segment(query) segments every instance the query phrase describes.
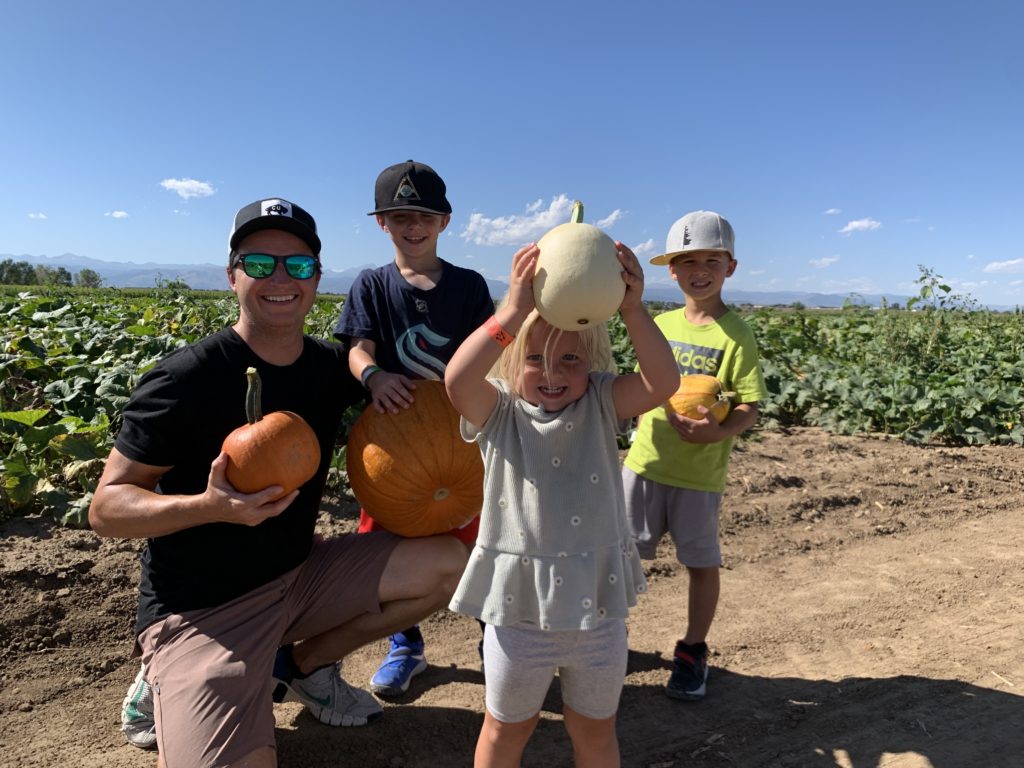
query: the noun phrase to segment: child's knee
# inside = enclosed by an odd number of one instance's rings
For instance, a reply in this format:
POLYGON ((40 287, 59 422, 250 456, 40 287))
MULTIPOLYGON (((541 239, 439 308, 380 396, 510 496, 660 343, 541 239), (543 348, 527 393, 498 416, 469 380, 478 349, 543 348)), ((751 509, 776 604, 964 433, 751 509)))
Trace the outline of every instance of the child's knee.
POLYGON ((599 719, 584 716, 565 705, 564 710, 564 719, 565 727, 576 750, 586 752, 596 752, 606 750, 612 750, 617 751, 616 716, 599 719))
POLYGON ((485 715, 485 720, 481 732, 481 738, 486 740, 490 744, 494 746, 505 745, 511 747, 520 744, 524 745, 534 730, 539 720, 539 714, 522 721, 512 722, 505 722, 496 718, 488 711, 485 715))

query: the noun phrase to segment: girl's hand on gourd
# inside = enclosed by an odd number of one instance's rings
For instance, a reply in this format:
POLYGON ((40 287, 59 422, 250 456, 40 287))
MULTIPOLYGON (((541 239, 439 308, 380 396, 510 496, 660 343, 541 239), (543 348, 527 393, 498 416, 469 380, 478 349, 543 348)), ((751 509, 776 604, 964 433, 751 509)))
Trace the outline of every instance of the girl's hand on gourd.
POLYGON ((533 287, 533 281, 537 261, 540 251, 536 243, 530 243, 517 251, 513 257, 510 278, 510 283, 508 305, 523 313, 529 313, 535 306, 533 287))
POLYGON ((617 256, 623 268, 621 274, 623 281, 626 285, 626 290, 620 306, 620 312, 641 306, 644 283, 643 271, 638 260, 632 250, 620 242, 616 240, 617 256))

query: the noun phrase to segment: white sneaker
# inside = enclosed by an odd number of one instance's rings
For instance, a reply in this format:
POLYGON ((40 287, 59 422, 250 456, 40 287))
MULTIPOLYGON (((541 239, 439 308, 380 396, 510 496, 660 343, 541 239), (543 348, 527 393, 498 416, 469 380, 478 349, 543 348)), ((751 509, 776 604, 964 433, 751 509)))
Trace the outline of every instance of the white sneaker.
POLYGON ((134 746, 143 749, 157 749, 157 743, 155 728, 153 693, 152 688, 145 679, 145 668, 142 664, 121 705, 121 730, 128 742, 134 746))
POLYGON ((339 663, 322 667, 305 678, 288 681, 275 677, 274 701, 295 701, 301 703, 322 723, 334 726, 363 726, 383 715, 383 709, 377 700, 367 691, 351 686, 341 676, 339 663))

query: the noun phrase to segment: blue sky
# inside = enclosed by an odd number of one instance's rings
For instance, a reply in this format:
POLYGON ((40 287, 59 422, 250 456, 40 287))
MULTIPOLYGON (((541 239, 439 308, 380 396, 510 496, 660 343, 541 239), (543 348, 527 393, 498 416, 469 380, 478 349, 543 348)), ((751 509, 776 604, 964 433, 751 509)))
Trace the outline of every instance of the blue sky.
MULTIPOLYGON (((327 269, 385 263, 393 252, 371 217, 374 179, 383 167, 410 158, 431 164, 446 180, 455 214, 439 248, 442 257, 502 280, 515 248, 568 218, 572 199, 584 200, 587 218, 646 257, 663 251, 670 224, 690 209, 716 210, 736 227, 738 268, 727 289, 916 294, 919 263, 944 276, 955 289, 988 304, 1024 305, 1024 142, 1024 58, 1019 54, 1024 8, 1011 0, 812 2, 446 2, 102 2, 0 2, 0 253, 56 256, 68 252, 103 260, 168 263, 222 263, 232 214, 251 200, 280 196, 301 204, 318 217, 327 269)), ((665 268, 648 267, 648 282, 666 280, 665 268)))

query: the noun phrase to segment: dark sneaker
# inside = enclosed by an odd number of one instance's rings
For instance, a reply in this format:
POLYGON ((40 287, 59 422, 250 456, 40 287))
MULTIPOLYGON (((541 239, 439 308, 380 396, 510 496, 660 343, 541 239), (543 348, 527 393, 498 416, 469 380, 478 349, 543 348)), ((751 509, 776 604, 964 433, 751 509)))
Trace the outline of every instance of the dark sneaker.
POLYGON ((702 642, 691 646, 678 641, 675 646, 672 672, 665 691, 668 696, 679 700, 698 701, 704 697, 706 692, 706 682, 708 675, 708 649, 706 643, 702 642))
POLYGON ((370 681, 370 689, 381 697, 395 697, 407 692, 412 678, 427 668, 424 652, 424 644, 422 640, 410 641, 405 633, 398 633, 389 637, 390 647, 388 655, 370 681))
POLYGON ((120 716, 121 722, 121 730, 128 742, 134 746, 143 749, 157 749, 157 742, 155 730, 153 693, 152 688, 145 678, 145 667, 141 666, 122 703, 120 716))
POLYGON ((274 680, 276 684, 273 694, 274 702, 296 701, 301 703, 322 723, 334 726, 362 726, 374 721, 383 714, 382 707, 369 692, 351 686, 341 677, 339 664, 321 667, 304 678, 285 679, 278 676, 280 670, 275 666, 274 680))

